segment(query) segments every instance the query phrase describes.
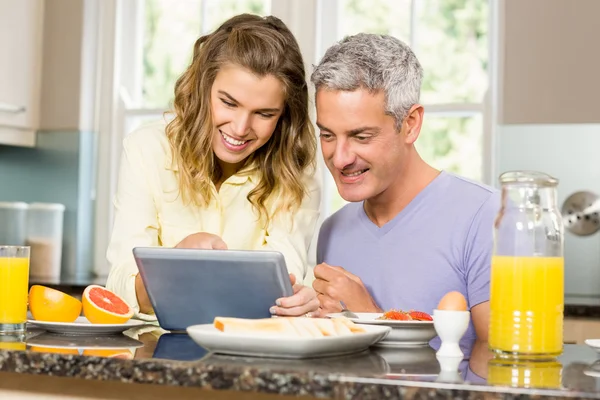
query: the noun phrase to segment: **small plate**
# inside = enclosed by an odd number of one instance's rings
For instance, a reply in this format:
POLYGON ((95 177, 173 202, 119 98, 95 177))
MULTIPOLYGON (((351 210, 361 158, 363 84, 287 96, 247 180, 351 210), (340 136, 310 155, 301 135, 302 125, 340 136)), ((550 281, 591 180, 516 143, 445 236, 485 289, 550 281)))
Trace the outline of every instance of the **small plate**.
POLYGON ((587 339, 583 342, 595 350, 600 353, 600 339, 587 339))
POLYGON ((27 320, 27 325, 43 329, 50 332, 58 333, 68 335, 101 335, 122 333, 126 330, 136 327, 142 326, 148 324, 144 321, 136 320, 131 319, 123 324, 93 324, 88 321, 86 317, 80 316, 72 323, 54 322, 31 320, 27 320))
MULTIPOLYGON (((383 315, 383 313, 355 313, 359 318, 347 318, 355 323, 359 324, 385 326, 392 328, 391 332, 387 335, 385 339, 377 343, 375 346, 382 347, 407 347, 424 346, 428 345, 430 340, 437 336, 434 326, 433 321, 410 321, 382 320, 376 319, 383 315)), ((341 312, 327 315, 331 318, 342 316, 341 312)))
POLYGON ((364 350, 381 340, 390 333, 391 328, 383 326, 365 326, 366 333, 356 333, 345 335, 313 338, 299 337, 276 337, 272 335, 258 336, 247 334, 239 334, 225 333, 218 330, 211 324, 195 325, 187 328, 187 332, 195 342, 214 353, 274 358, 311 358, 337 356, 359 352, 364 350))

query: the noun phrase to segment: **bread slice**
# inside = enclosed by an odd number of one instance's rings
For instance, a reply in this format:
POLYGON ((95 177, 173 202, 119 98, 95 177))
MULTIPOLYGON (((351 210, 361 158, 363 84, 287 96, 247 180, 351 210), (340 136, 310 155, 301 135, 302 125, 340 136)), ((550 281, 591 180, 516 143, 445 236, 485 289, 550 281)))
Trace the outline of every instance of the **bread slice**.
POLYGON ((322 333, 325 336, 337 336, 337 333, 333 322, 331 319, 323 318, 315 318, 313 319, 312 319, 316 324, 318 328, 322 333))
POLYGON ((350 329, 343 321, 338 318, 333 318, 332 321, 337 335, 350 335, 353 333, 350 329))
POLYGON ((220 331, 228 333, 248 333, 271 334, 279 336, 299 336, 298 332, 296 329, 287 318, 246 319, 221 317, 216 317, 214 321, 214 326, 220 331))
POLYGON ((365 332, 363 328, 344 317, 334 318, 335 319, 323 318, 284 317, 257 319, 250 319, 223 317, 216 317, 213 324, 215 328, 225 333, 248 334, 252 335, 286 337, 313 338, 328 336, 337 336, 365 332))
POLYGON ((363 327, 359 325, 354 323, 354 322, 343 316, 341 316, 334 319, 338 320, 348 327, 352 333, 365 333, 366 331, 363 327))
POLYGON ((299 317, 297 318, 290 318, 291 322, 298 331, 306 332, 308 337, 322 337, 324 336, 320 329, 318 328, 316 323, 315 323, 313 318, 299 317))

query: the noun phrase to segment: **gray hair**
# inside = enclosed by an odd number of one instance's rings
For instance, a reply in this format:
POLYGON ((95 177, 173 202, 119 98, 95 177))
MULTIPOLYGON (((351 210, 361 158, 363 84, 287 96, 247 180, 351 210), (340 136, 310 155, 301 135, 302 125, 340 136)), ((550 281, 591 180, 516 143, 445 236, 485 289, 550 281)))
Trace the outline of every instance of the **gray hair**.
POLYGON ((385 91, 385 113, 394 117, 397 129, 399 129, 410 108, 419 101, 423 70, 417 58, 408 45, 393 36, 361 33, 356 35, 346 37, 328 49, 321 61, 315 68, 311 76, 311 80, 317 91, 323 87, 330 90, 353 91, 363 87, 372 92, 385 91))

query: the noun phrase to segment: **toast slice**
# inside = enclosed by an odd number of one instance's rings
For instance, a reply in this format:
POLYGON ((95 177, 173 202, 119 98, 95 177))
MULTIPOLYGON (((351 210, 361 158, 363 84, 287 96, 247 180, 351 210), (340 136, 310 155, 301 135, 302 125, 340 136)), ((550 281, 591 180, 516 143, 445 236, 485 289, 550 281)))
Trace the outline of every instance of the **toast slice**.
POLYGON ((214 321, 214 327, 223 332, 230 333, 247 333, 270 334, 280 336, 299 336, 298 331, 287 318, 277 318, 251 319, 216 317, 214 321))
POLYGON ((306 332, 308 337, 322 337, 324 336, 320 329, 317 326, 317 325, 312 318, 299 317, 297 318, 290 318, 291 323, 295 326, 298 331, 302 331, 306 332))
POLYGON ((334 318, 335 319, 323 318, 287 317, 256 319, 249 319, 225 317, 216 317, 213 324, 215 328, 222 332, 229 333, 248 334, 265 336, 313 338, 329 336, 337 336, 365 332, 363 328, 344 317, 334 318))

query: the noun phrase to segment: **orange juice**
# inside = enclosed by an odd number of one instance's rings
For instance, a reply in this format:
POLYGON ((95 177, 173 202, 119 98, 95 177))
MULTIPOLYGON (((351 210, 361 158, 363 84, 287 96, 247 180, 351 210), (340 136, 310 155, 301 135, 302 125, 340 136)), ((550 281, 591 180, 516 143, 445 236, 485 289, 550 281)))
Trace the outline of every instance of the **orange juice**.
POLYGON ((551 356, 561 354, 563 345, 564 272, 564 259, 560 257, 533 257, 493 256, 491 268, 490 320, 489 341, 490 348, 496 351, 525 356, 551 356))
POLYGON ((0 257, 0 324, 21 324, 26 322, 27 312, 28 289, 29 257, 20 258, 16 257, 0 257))
POLYGON ((500 386, 506 386, 524 388, 560 388, 562 379, 562 364, 556 360, 544 361, 535 361, 512 363, 493 359, 488 364, 488 370, 487 381, 489 385, 500 386))
POLYGON ((0 349, 5 350, 26 350, 26 343, 24 342, 0 342, 0 349))

